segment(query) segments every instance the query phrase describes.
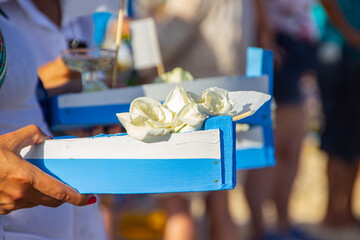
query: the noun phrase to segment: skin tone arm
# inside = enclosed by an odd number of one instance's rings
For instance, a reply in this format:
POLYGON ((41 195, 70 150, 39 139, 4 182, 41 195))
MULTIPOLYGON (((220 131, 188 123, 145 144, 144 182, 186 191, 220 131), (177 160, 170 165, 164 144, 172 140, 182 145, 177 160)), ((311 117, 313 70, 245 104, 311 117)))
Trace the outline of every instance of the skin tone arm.
POLYGON ((81 92, 82 87, 81 82, 81 77, 80 73, 72 71, 67 67, 60 57, 58 57, 53 61, 46 64, 38 68, 38 74, 44 85, 50 97, 53 96, 65 93, 74 92, 81 92))
POLYGON ((280 68, 284 59, 286 58, 286 52, 276 44, 275 39, 275 29, 269 24, 268 17, 266 14, 265 8, 263 2, 263 0, 254 0, 254 4, 256 17, 257 37, 257 40, 259 47, 266 49, 270 49, 274 51, 274 56, 275 68, 280 68))
POLYGON ((258 44, 263 48, 269 49, 273 49, 275 44, 274 43, 274 31, 267 20, 267 18, 263 3, 261 2, 264 0, 254 0, 255 11, 256 15, 256 23, 258 34, 258 44))
POLYGON ((321 2, 323 6, 327 13, 328 17, 333 25, 339 30, 349 44, 358 48, 360 48, 360 31, 357 30, 352 27, 348 22, 336 0, 321 0, 321 2))
POLYGON ((61 12, 61 8, 59 0, 32 0, 33 2, 41 12, 42 12, 55 24, 59 27, 61 26, 61 18, 62 20, 61 12))
POLYGON ((51 207, 57 207, 66 202, 79 206, 91 204, 96 202, 96 198, 92 195, 81 195, 76 190, 54 178, 43 172, 35 166, 20 157, 20 150, 29 145, 40 143, 49 138, 36 126, 30 125, 16 131, 6 134, 0 136, 0 214, 7 214, 15 210, 25 208, 29 208, 40 205, 51 207))

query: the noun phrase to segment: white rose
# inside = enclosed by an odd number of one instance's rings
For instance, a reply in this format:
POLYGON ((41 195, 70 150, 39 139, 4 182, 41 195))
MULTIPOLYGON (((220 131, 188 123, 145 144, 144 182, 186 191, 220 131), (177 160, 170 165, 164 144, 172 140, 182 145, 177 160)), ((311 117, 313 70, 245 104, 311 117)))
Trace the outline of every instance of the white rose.
POLYGON ((234 100, 229 99, 227 91, 223 89, 215 87, 214 87, 206 89, 202 92, 201 103, 207 110, 208 115, 233 115, 232 110, 235 104, 234 100))
POLYGON ((163 105, 157 100, 147 97, 141 97, 134 100, 131 104, 129 113, 118 113, 117 117, 126 129, 129 136, 139 140, 146 141, 151 140, 155 136, 159 136, 174 132, 182 132, 200 130, 206 118, 210 115, 231 115, 235 102, 228 98, 228 93, 226 90, 214 87, 203 91, 202 97, 192 93, 187 93, 182 87, 177 86, 170 92, 163 105))
POLYGON ((190 103, 194 103, 194 102, 193 98, 189 96, 187 92, 180 86, 176 86, 169 94, 166 99, 163 105, 165 107, 172 111, 172 112, 177 113, 186 105, 190 103))
POLYGON ((147 97, 141 97, 134 100, 131 104, 129 113, 118 113, 117 116, 122 125, 126 128, 128 135, 136 139, 142 140, 146 140, 152 136, 164 135, 173 131, 172 125, 173 119, 173 113, 169 110, 163 107, 160 102, 154 99, 147 97))
POLYGON ((200 103, 201 99, 201 96, 198 95, 192 92, 187 92, 188 97, 192 99, 195 103, 200 103))
POLYGON ((192 75, 187 71, 179 67, 175 68, 171 71, 163 74, 159 77, 156 77, 154 80, 155 83, 163 83, 161 82, 170 83, 179 83, 185 81, 193 81, 194 79, 192 75))
POLYGON ((175 132, 184 132, 193 131, 201 129, 203 123, 208 116, 209 115, 205 114, 202 106, 198 104, 194 103, 190 103, 186 105, 175 115, 174 122, 174 128, 175 132))

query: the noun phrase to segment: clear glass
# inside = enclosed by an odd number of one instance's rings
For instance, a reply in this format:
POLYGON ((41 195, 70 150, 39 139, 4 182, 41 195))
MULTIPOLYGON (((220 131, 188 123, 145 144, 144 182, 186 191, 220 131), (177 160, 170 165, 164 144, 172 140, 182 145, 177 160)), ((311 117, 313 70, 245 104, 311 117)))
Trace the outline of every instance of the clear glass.
POLYGON ((103 90, 108 88, 104 82, 99 80, 98 76, 98 72, 102 70, 106 70, 111 68, 114 64, 116 55, 114 50, 94 48, 80 48, 76 49, 68 49, 61 52, 61 56, 64 62, 71 70, 80 72, 82 76, 82 81, 83 91, 96 91, 103 90))

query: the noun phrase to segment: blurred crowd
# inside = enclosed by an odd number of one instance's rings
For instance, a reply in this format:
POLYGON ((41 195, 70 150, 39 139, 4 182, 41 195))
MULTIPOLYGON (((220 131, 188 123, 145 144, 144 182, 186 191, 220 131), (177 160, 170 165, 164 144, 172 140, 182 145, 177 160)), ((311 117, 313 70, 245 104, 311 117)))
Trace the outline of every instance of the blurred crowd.
MULTIPOLYGON (((166 73, 178 67, 190 72, 195 79, 219 76, 246 75, 246 51, 248 47, 254 46, 272 50, 274 55, 274 81, 271 88, 274 116, 273 120, 276 166, 262 169, 253 169, 239 172, 238 184, 243 187, 250 213, 246 239, 253 240, 289 240, 336 239, 328 236, 316 236, 294 224, 289 213, 289 201, 298 168, 304 138, 310 127, 319 135, 322 150, 328 158, 326 171, 328 196, 325 216, 317 227, 325 230, 360 229, 360 223, 353 210, 353 193, 359 165, 360 141, 360 71, 360 2, 355 0, 138 0, 130 0, 126 3, 116 67, 117 74, 116 87, 122 87, 150 83, 159 75, 159 65, 140 69, 135 67, 132 45, 131 23, 139 19, 151 17, 155 22, 161 60, 160 64, 166 73), (276 215, 273 226, 269 227, 263 209, 270 200, 273 204, 276 215), (307 101, 313 92, 321 105, 321 110, 307 101), (317 123, 309 122, 315 115, 317 123)), ((33 123, 37 125, 48 135, 75 135, 79 137, 124 131, 120 126, 100 126, 89 129, 80 129, 67 132, 51 132, 43 119, 32 89, 42 90, 48 96, 81 91, 81 75, 65 66, 60 54, 64 49, 90 48, 94 47, 116 49, 116 39, 118 19, 117 9, 108 9, 73 17, 65 11, 68 0, 0 0, 0 29, 7 45, 7 54, 14 57, 8 61, 7 79, 3 79, 0 71, 0 105, 0 134, 4 134, 33 123), (14 100, 10 97, 20 88, 29 90, 16 96, 24 96, 24 101, 14 100), (21 74, 16 70, 20 63, 15 58, 19 58, 29 70, 21 74)), ((244 239, 243 228, 236 224, 232 218, 227 191, 202 193, 141 195, 101 195, 95 204, 81 208, 66 203, 57 208, 38 207, 13 211, 24 206, 15 204, 0 220, 5 239, 86 239, 193 240, 197 239, 226 240, 244 239), (192 207, 199 200, 205 205, 201 224, 195 220, 192 207)), ((111 70, 100 72, 100 78, 110 87, 111 70)), ((31 201, 30 207, 39 205, 56 206, 61 203, 31 201)), ((1 177, 0 181, 7 181, 5 177, 1 177)), ((2 193, 0 187, 0 205, 2 193)))

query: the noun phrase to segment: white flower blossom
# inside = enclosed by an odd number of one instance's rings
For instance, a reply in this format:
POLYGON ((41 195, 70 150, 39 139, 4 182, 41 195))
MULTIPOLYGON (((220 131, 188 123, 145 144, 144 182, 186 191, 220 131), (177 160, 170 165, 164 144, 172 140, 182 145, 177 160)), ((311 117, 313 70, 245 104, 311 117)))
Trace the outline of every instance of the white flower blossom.
POLYGON ((176 133, 177 132, 184 132, 193 131, 201 129, 203 123, 208 116, 209 115, 205 114, 203 109, 201 105, 194 103, 190 103, 186 105, 175 115, 173 127, 176 133))
POLYGON ((118 113, 117 116, 122 125, 126 128, 128 135, 136 139, 145 140, 151 136, 155 136, 164 135, 173 131, 172 125, 173 121, 173 113, 169 110, 161 105, 161 103, 154 99, 147 97, 141 97, 134 100, 131 104, 129 113, 118 113))
POLYGON ((207 109, 207 113, 210 115, 233 115, 233 114, 232 110, 235 104, 235 102, 228 97, 228 91, 225 90, 220 88, 215 87, 211 87, 203 91, 200 103, 207 109))
POLYGON ((136 139, 146 141, 155 136, 159 136, 174 132, 183 132, 200 130, 205 120, 210 115, 231 115, 233 107, 235 104, 232 100, 228 98, 228 93, 226 90, 214 87, 204 91, 201 97, 193 93, 187 93, 182 87, 177 86, 169 93, 163 105, 157 100, 147 97, 141 97, 134 100, 131 104, 129 113, 118 113, 117 116, 120 121, 127 131, 128 135, 136 139))
POLYGON ((194 103, 194 101, 181 86, 176 86, 169 94, 166 99, 163 105, 165 107, 175 113, 179 112, 184 106, 190 103, 194 103))
POLYGON ((201 96, 198 95, 192 92, 187 92, 188 97, 192 99, 195 103, 200 103, 201 99, 201 96))
POLYGON ((187 71, 179 67, 175 68, 172 71, 164 73, 160 77, 156 77, 154 80, 155 83, 179 83, 185 81, 193 81, 194 79, 192 75, 187 71))

